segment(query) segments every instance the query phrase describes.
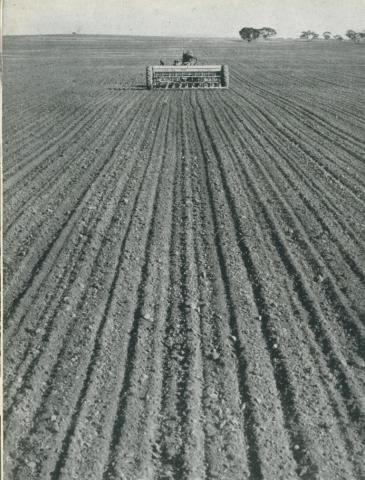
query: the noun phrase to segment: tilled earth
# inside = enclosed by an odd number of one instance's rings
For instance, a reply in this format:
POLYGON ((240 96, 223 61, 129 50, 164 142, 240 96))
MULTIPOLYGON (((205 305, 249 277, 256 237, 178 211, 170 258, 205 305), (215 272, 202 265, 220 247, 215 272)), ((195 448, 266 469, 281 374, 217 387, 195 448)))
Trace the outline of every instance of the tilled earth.
POLYGON ((365 478, 363 459, 364 399, 365 171, 364 167, 365 87, 361 47, 345 42, 270 42, 247 45, 239 40, 194 40, 184 41, 206 63, 229 64, 232 87, 227 91, 145 91, 145 66, 181 56, 181 39, 55 36, 4 39, 4 219, 5 477, 9 480, 244 480, 348 480, 365 478))

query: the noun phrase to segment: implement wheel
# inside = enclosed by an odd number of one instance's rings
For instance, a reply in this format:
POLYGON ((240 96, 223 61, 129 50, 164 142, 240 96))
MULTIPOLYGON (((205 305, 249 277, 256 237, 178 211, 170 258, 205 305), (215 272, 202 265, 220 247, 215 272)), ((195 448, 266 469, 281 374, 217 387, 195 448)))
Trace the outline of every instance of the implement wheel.
POLYGON ((146 70, 146 79, 147 89, 151 90, 152 88, 153 90, 153 68, 152 66, 148 66, 146 70))
POLYGON ((227 65, 223 65, 221 69, 221 80, 222 86, 228 88, 229 86, 229 70, 227 65))

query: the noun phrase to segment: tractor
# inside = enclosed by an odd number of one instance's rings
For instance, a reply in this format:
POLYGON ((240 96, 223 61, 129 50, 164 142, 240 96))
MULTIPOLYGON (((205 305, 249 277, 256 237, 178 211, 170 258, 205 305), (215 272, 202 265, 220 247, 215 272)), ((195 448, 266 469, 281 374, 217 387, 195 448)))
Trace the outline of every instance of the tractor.
POLYGON ((161 59, 160 65, 150 66, 146 67, 146 83, 149 90, 162 88, 165 89, 227 89, 229 86, 229 70, 227 65, 198 65, 198 59, 189 51, 183 52, 182 60, 175 60, 173 65, 165 65, 161 59))

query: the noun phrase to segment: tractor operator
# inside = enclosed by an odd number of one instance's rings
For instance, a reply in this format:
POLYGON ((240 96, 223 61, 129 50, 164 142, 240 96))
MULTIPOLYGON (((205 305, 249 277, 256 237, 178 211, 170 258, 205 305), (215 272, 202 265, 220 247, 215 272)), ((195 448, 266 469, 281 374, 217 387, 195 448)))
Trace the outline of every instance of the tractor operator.
POLYGON ((182 65, 194 65, 197 63, 197 59, 193 54, 192 52, 188 50, 189 51, 183 52, 182 59, 182 65))

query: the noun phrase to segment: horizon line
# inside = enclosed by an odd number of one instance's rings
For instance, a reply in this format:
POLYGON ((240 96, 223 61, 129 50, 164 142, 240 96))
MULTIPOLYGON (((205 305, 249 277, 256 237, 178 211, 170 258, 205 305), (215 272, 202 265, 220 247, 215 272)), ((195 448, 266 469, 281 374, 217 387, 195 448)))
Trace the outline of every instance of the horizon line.
MULTIPOLYGON (((73 37, 78 36, 98 36, 131 37, 144 37, 167 38, 196 38, 229 39, 233 39, 242 40, 239 35, 235 36, 228 36, 200 35, 193 35, 189 34, 185 35, 172 35, 140 34, 133 34, 105 33, 84 33, 72 32, 70 33, 27 33, 5 34, 1 35, 4 37, 37 36, 69 36, 73 37)), ((274 41, 279 39, 298 40, 303 40, 298 37, 288 36, 276 36, 275 38, 263 39, 256 39, 258 40, 267 42, 268 41, 274 41)), ((318 40, 323 40, 319 38, 318 40)))

